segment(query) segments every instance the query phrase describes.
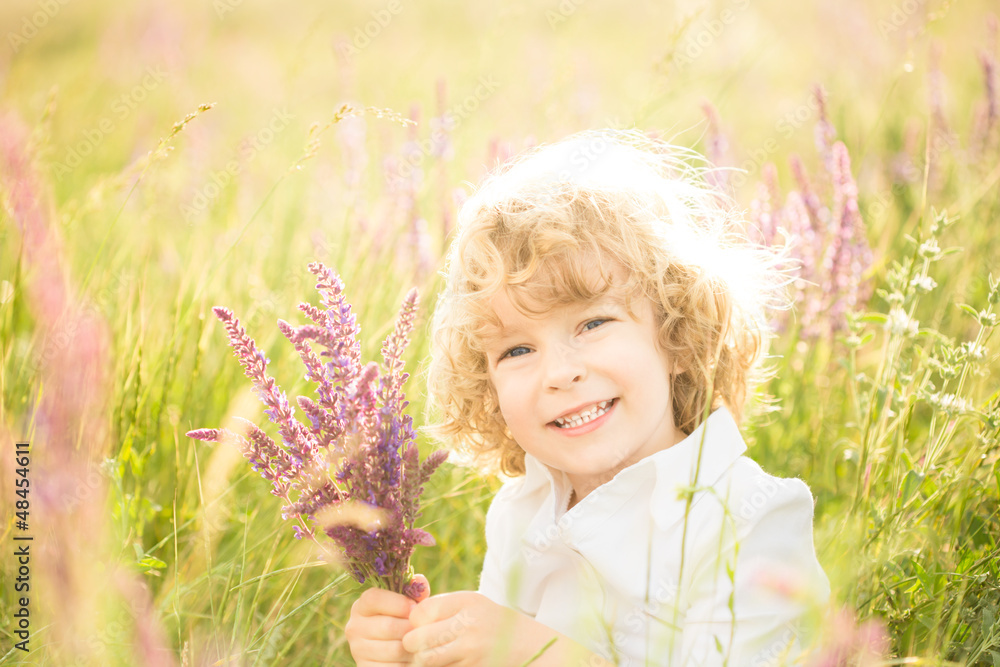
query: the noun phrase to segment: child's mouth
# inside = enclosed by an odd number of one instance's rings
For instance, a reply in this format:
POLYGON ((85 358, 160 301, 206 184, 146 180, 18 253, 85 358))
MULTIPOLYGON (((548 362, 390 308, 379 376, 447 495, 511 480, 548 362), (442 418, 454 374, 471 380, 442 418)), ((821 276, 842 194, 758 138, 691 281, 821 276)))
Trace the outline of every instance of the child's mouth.
POLYGON ((581 426, 597 419, 611 410, 618 399, 609 399, 595 404, 591 407, 575 414, 557 418, 552 422, 556 427, 561 429, 574 428, 581 426))

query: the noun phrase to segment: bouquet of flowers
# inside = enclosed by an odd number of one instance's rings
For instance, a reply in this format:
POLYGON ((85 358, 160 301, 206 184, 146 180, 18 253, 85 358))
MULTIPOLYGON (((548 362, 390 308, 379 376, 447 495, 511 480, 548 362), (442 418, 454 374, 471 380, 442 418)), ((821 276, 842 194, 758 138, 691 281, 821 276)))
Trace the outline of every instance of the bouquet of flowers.
POLYGON ((254 424, 244 419, 245 435, 222 429, 199 429, 188 432, 188 437, 211 442, 231 441, 237 443, 253 468, 274 485, 271 493, 285 501, 283 519, 296 518, 295 537, 306 538, 325 548, 316 536, 321 532, 332 539, 352 575, 362 584, 367 580, 378 586, 419 599, 425 585, 415 580, 408 561, 415 545, 433 546, 434 537, 413 525, 419 514, 419 499, 426 481, 448 454, 438 450, 420 462, 411 417, 403 413, 408 404, 401 389, 408 376, 401 358, 412 330, 418 297, 415 289, 406 297, 394 329, 382 344, 383 369, 376 363, 361 364, 357 322, 344 296, 344 284, 332 270, 317 262, 309 265, 322 298, 322 309, 303 302, 299 307, 314 324, 294 327, 279 319, 279 328, 295 347, 304 362, 307 378, 316 383, 317 401, 298 396, 297 403, 308 418, 308 426, 298 421, 285 395, 265 370, 269 361, 230 310, 218 306, 212 310, 225 325, 230 344, 281 437, 281 446, 254 424))

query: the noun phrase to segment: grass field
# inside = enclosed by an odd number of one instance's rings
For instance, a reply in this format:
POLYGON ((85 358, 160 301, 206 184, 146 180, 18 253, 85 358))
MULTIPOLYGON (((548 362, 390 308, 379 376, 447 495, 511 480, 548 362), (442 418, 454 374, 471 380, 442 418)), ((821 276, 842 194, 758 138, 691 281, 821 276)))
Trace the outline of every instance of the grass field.
MULTIPOLYGON (((817 498, 815 536, 835 597, 815 664, 1000 664, 1000 364, 994 332, 1000 309, 1000 93, 997 6, 986 0, 632 2, 581 0, 506 3, 381 0, 284 5, 261 1, 13 0, 0 5, 0 461, 0 663, 7 665, 352 665, 342 631, 358 585, 294 538, 277 501, 236 450, 186 438, 192 428, 223 426, 236 414, 270 428, 210 308, 231 307, 272 360, 269 369, 290 396, 310 393, 299 359, 275 322, 305 323, 296 304, 317 299, 307 264, 318 259, 340 272, 361 325, 364 358, 374 359, 406 293, 416 285, 423 303, 408 358, 410 413, 423 422, 427 326, 456 209, 489 167, 528 146, 592 127, 637 127, 703 152, 731 172, 726 186, 752 219, 811 225, 813 257, 773 346, 775 410, 749 427, 750 455, 773 474, 803 478, 817 498), (857 189, 858 253, 847 267, 828 266, 836 218, 856 199, 828 170, 830 143, 843 141, 857 189), (16 550, 30 534, 30 605, 22 606, 16 550), (17 646, 21 609, 30 614, 28 652, 17 646), (795 202, 816 201, 817 218, 796 217, 795 202), (795 155, 813 186, 811 200, 791 161, 795 155), (28 477, 31 494, 17 496, 16 480, 28 477)), ((484 550, 483 517, 499 480, 447 463, 426 490, 424 522, 438 546, 418 549, 412 562, 437 592, 475 588, 484 550)), ((420 435, 424 453, 439 445, 420 435)))

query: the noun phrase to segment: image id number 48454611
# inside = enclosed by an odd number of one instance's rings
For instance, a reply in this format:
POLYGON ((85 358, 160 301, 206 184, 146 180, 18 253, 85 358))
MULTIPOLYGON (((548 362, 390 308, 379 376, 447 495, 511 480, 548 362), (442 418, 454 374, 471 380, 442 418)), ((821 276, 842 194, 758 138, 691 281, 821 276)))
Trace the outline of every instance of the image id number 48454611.
POLYGON ((29 529, 30 459, 30 444, 20 442, 16 443, 15 458, 16 467, 15 472, 15 526, 22 534, 15 534, 14 539, 15 543, 14 556, 16 560, 16 575, 14 579, 16 610, 13 614, 14 626, 12 634, 20 640, 14 646, 27 653, 30 636, 30 615, 29 606, 30 580, 30 546, 31 536, 22 533, 29 529))

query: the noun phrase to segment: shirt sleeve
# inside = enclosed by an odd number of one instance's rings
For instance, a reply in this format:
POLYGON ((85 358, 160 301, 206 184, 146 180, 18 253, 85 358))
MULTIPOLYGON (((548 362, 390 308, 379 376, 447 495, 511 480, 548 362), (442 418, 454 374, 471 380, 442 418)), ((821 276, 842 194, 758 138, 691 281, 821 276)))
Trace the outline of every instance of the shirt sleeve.
POLYGON ((702 542, 702 558, 693 559, 691 603, 684 616, 682 637, 678 665, 745 665, 754 667, 790 664, 805 644, 803 621, 809 611, 825 603, 829 595, 829 583, 815 556, 812 534, 813 502, 808 487, 800 480, 775 478, 761 472, 764 482, 729 504, 720 540, 702 542))

